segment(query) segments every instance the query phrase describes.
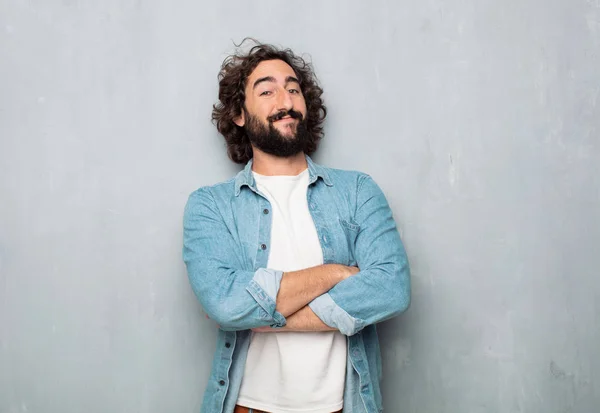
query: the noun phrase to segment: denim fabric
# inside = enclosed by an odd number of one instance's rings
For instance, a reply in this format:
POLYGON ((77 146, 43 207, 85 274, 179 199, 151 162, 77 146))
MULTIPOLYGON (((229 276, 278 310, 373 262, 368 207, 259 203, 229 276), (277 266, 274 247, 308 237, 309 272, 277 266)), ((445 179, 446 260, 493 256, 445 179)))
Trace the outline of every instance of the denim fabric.
MULTIPOLYGON (((359 172, 338 170, 317 165, 307 156, 309 173, 308 204, 323 250, 324 263, 335 263, 359 267, 360 272, 338 284, 328 292, 312 301, 309 306, 323 322, 348 336, 348 357, 344 397, 344 411, 355 413, 381 412, 382 408, 380 389, 381 371, 380 351, 375 324, 399 314, 408 308, 410 301, 410 278, 408 262, 392 213, 383 193, 370 176, 359 172)), ((190 195, 184 214, 183 256, 192 288, 209 317, 220 326, 211 375, 205 392, 202 413, 232 412, 237 400, 250 340, 250 328, 268 325, 275 328, 285 326, 286 320, 276 309, 276 298, 282 276, 282 271, 267 268, 271 227, 271 206, 265 197, 257 190, 250 163, 230 181, 199 189, 190 195)))

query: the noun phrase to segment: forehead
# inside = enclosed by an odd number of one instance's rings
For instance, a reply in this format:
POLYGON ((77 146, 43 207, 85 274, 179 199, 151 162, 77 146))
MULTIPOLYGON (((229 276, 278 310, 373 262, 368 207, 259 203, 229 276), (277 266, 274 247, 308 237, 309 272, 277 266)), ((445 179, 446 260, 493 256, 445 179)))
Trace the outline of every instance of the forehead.
POLYGON ((251 86, 253 82, 257 79, 270 76, 275 78, 278 81, 283 81, 289 76, 295 77, 296 75, 294 71, 290 65, 281 60, 269 60, 260 62, 257 66, 253 71, 248 78, 247 85, 251 86))

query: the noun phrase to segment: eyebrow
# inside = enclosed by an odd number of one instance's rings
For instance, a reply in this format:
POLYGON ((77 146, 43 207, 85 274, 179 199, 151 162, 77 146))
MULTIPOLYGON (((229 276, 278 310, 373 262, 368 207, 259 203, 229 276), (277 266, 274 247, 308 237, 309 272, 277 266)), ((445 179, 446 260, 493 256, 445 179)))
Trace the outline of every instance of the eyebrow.
MULTIPOLYGON (((276 82, 276 79, 272 76, 265 76, 267 77, 263 77, 256 80, 253 85, 253 89, 255 89, 260 83, 265 82, 276 82)), ((285 85, 286 85, 291 82, 294 82, 300 84, 297 78, 293 76, 287 76, 285 80, 285 85)))

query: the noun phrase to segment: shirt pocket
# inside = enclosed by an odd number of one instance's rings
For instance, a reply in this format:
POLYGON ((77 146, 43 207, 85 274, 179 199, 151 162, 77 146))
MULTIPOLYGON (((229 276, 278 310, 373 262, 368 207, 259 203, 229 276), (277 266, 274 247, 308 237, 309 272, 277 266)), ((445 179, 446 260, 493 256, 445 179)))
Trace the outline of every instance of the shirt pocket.
POLYGON ((343 230, 346 239, 349 256, 348 266, 357 266, 357 263, 355 253, 355 247, 356 239, 360 230, 360 225, 359 225, 351 220, 347 220, 340 218, 339 221, 343 230))

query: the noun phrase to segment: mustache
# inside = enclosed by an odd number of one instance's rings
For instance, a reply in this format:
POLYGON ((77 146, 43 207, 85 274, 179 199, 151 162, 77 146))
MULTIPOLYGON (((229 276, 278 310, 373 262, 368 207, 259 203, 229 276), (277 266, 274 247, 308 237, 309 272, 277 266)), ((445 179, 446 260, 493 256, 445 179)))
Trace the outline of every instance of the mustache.
POLYGON ((286 116, 290 116, 291 118, 300 120, 301 122, 303 119, 303 117, 301 113, 292 109, 291 109, 287 111, 281 111, 276 114, 267 117, 267 120, 272 123, 273 122, 280 120, 286 116))

